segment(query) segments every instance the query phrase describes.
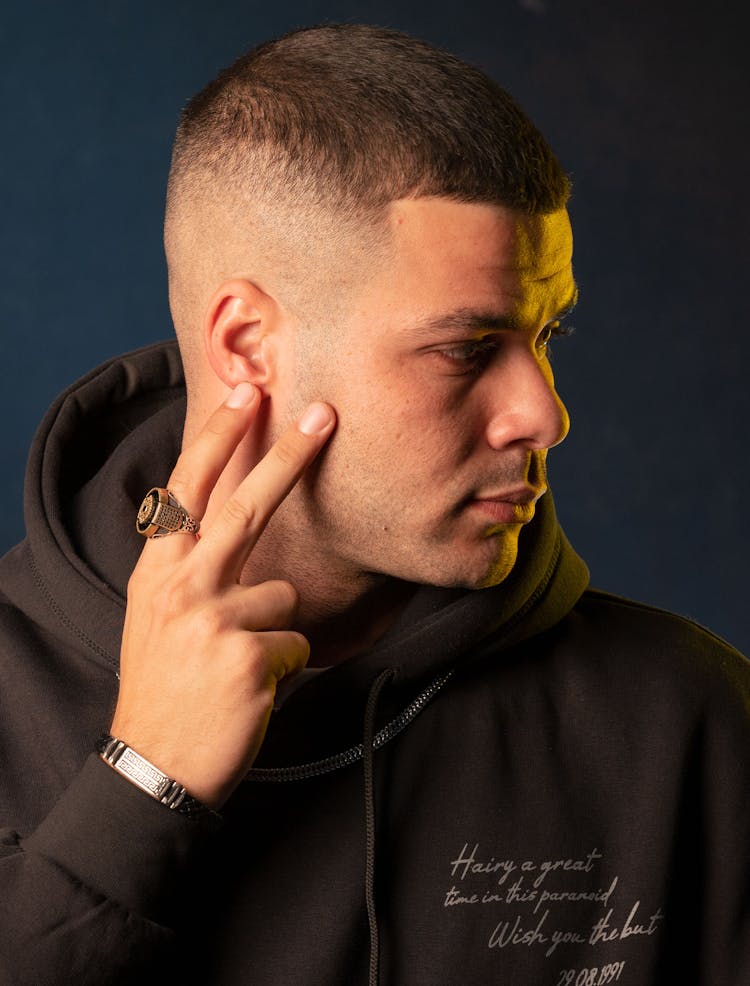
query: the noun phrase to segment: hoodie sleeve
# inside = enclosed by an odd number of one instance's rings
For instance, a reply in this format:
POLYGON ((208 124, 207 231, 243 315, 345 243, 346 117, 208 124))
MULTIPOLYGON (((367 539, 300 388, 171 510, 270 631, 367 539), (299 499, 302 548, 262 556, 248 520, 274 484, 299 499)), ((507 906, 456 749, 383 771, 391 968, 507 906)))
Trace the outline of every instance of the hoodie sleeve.
POLYGON ((7 830, 0 830, 0 982, 14 986, 106 986, 112 984, 157 981, 172 959, 175 936, 172 927, 177 902, 189 892, 191 868, 211 840, 216 820, 194 821, 157 803, 92 755, 46 818, 27 839, 7 830))

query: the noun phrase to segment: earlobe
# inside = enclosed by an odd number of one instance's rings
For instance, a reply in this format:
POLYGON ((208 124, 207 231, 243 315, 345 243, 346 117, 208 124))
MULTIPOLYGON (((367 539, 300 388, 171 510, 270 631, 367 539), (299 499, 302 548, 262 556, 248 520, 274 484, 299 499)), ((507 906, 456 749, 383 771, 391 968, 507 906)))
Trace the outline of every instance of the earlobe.
POLYGON ((243 279, 233 279, 222 284, 213 295, 207 310, 204 327, 204 337, 207 356, 211 366, 219 379, 231 389, 240 382, 249 381, 266 393, 273 374, 273 346, 270 340, 274 305, 273 299, 251 282, 243 279))

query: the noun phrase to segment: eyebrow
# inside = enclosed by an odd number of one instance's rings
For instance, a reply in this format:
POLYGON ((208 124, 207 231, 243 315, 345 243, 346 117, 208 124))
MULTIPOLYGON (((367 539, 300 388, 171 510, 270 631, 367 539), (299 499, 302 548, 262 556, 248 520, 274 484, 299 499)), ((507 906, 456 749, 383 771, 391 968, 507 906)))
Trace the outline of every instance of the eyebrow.
MULTIPOLYGON (((516 330, 520 327, 514 314, 504 314, 489 310, 485 311, 461 307, 451 311, 419 320, 413 327, 413 332, 418 336, 429 336, 442 331, 463 331, 467 332, 483 330, 488 331, 516 330)), ((578 301, 579 294, 577 286, 570 297, 549 320, 550 322, 563 319, 572 313, 578 301)))
POLYGON ((577 285, 575 285, 569 301, 564 304, 552 320, 558 319, 562 319, 570 315, 577 305, 579 300, 579 290, 577 285))

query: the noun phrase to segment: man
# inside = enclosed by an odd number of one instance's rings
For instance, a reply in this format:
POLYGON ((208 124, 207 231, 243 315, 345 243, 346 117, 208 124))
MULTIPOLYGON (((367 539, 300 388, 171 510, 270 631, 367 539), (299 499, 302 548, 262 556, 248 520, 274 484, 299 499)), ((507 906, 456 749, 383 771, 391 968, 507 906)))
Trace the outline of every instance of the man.
POLYGON ((155 983, 179 974, 204 983, 578 984, 679 982, 722 986, 749 982, 747 748, 748 664, 732 649, 679 618, 588 590, 586 571, 557 526, 545 476, 546 455, 567 433, 567 415, 554 389, 548 349, 575 300, 567 180, 543 139, 502 89, 459 60, 393 32, 346 24, 299 32, 253 50, 195 97, 182 115, 170 177, 165 234, 172 308, 182 360, 172 345, 152 347, 99 368, 60 398, 39 431, 27 480, 29 539, 4 560, 0 969, 10 983, 155 983))

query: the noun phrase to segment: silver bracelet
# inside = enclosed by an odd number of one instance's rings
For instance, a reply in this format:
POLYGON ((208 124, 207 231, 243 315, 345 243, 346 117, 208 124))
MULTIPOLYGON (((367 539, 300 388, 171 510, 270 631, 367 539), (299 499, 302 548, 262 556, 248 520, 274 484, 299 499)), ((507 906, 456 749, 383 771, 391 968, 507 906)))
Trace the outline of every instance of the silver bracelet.
POLYGON ((218 814, 207 807, 188 793, 184 786, 167 776, 154 765, 122 741, 110 735, 103 735, 98 742, 96 749, 102 759, 130 782, 167 807, 191 818, 218 814))

